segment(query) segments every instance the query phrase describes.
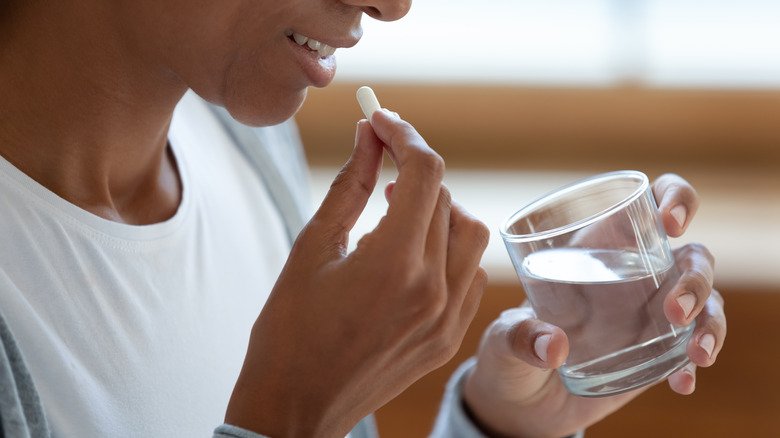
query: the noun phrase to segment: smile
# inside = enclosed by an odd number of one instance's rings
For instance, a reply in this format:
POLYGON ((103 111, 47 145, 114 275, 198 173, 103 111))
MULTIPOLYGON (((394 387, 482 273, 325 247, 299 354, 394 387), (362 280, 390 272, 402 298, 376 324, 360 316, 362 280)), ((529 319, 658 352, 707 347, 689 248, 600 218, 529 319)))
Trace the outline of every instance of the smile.
POLYGON ((315 51, 319 53, 320 58, 325 58, 334 54, 337 49, 326 44, 300 34, 291 31, 287 31, 287 36, 297 44, 300 46, 307 48, 311 51, 315 51))

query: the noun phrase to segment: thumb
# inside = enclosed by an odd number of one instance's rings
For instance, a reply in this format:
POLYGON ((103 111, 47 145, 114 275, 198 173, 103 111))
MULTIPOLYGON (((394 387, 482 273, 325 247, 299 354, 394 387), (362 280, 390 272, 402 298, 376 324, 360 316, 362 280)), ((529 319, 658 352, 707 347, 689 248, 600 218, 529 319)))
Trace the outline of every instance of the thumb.
POLYGON ((556 326, 537 319, 531 309, 527 307, 521 307, 503 312, 499 320, 499 325, 503 327, 503 340, 506 354, 522 361, 534 368, 553 369, 560 367, 568 356, 569 348, 568 339, 563 330, 556 326))
POLYGON ((321 239, 325 239, 324 243, 328 247, 335 248, 341 255, 345 252, 348 241, 348 235, 362 212, 376 184, 381 167, 383 144, 376 136, 369 123, 365 120, 361 120, 357 126, 355 144, 352 154, 335 179, 323 201, 307 227, 307 231, 312 232, 321 239))

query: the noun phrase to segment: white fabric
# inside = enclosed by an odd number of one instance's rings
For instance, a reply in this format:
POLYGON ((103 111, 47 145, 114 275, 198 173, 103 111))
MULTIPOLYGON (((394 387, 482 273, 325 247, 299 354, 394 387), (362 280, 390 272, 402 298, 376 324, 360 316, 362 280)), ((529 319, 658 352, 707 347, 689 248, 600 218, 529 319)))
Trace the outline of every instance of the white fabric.
POLYGON ((211 436, 214 427, 222 422, 230 392, 241 366, 251 328, 289 252, 283 223, 257 175, 201 100, 188 93, 176 110, 169 137, 178 165, 184 189, 183 200, 175 216, 162 223, 145 226, 131 226, 104 220, 66 202, 0 158, 0 308, 17 340, 35 382, 54 436, 71 437, 211 436))

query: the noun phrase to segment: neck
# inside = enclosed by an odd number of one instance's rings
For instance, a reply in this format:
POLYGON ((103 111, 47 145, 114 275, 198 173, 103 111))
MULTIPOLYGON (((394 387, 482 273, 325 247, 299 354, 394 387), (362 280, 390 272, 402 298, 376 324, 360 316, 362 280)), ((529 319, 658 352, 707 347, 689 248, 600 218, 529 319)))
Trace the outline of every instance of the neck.
POLYGON ((47 2, 38 10, 38 2, 10 2, 24 7, 0 6, 0 80, 5 91, 0 103, 0 154, 22 171, 66 200, 106 219, 133 224, 153 223, 171 217, 181 200, 181 188, 172 157, 167 151, 167 133, 174 107, 187 88, 169 71, 143 58, 141 51, 124 41, 116 27, 111 25, 110 13, 96 2, 88 7, 72 6, 81 2, 47 2))

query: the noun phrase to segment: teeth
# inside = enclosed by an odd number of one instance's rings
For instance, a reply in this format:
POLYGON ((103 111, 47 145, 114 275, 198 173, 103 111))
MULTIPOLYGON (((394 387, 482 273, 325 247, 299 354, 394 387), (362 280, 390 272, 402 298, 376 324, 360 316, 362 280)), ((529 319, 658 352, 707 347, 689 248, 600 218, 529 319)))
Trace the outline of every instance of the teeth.
POLYGON ((290 35, 297 44, 302 46, 306 45, 310 49, 313 51, 317 51, 322 58, 330 56, 334 54, 336 50, 336 48, 327 45, 318 41, 297 33, 291 33, 290 35))
POLYGON ((300 45, 304 45, 308 41, 308 37, 295 33, 294 32, 293 37, 294 41, 298 44, 300 45))

